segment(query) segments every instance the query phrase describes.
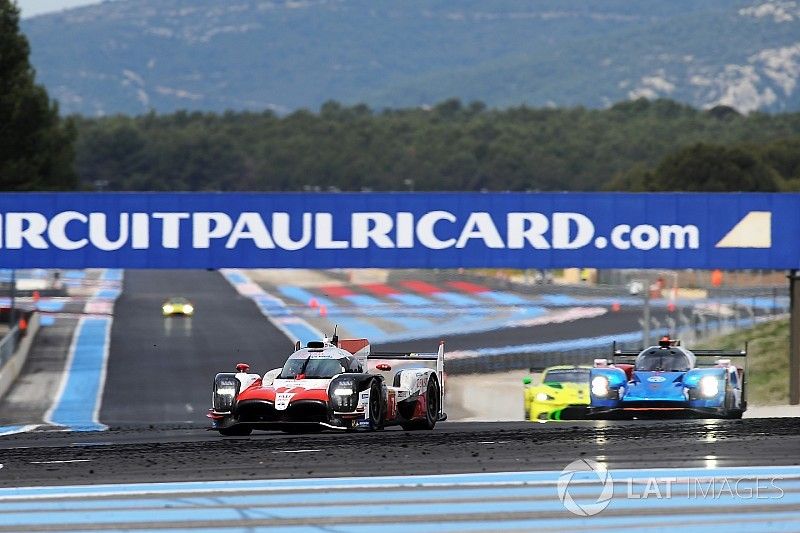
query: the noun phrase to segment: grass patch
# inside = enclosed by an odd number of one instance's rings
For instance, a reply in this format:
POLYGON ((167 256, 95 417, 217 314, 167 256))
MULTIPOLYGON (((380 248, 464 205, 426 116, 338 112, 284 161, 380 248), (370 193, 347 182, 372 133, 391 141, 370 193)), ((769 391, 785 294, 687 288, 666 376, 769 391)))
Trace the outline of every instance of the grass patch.
POLYGON ((718 337, 704 342, 697 346, 698 349, 742 349, 748 341, 748 392, 748 402, 752 405, 766 405, 787 404, 789 399, 789 374, 788 370, 789 352, 789 319, 781 319, 760 324, 754 327, 718 337))

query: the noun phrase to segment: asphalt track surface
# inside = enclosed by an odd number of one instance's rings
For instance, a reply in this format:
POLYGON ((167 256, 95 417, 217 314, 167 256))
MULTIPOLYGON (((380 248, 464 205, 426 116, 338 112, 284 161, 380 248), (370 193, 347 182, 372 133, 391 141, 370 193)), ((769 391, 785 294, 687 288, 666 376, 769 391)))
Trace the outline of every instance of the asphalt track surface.
POLYGON ((159 271, 129 270, 125 272, 123 292, 116 304, 111 334, 107 372, 100 421, 109 425, 125 423, 206 422, 205 415, 210 404, 211 386, 215 373, 234 370, 237 362, 248 362, 254 371, 262 373, 282 365, 292 349, 291 342, 263 316, 252 301, 238 295, 218 272, 197 270, 187 271, 171 270, 159 271), (184 296, 192 302, 196 310, 193 317, 162 317, 161 306, 169 296, 184 296))
MULTIPOLYGON (((594 318, 586 318, 575 321, 523 327, 507 328, 484 332, 445 336, 447 351, 475 350, 481 348, 491 348, 532 343, 546 343, 578 338, 597 337, 626 333, 637 330, 641 327, 638 322, 642 315, 641 308, 624 308, 618 312, 610 312, 594 318)), ((438 344, 435 339, 420 339, 411 341, 383 343, 375 347, 379 350, 396 351, 414 351, 425 352, 434 350, 438 344)), ((652 316, 664 324, 667 313, 654 311, 652 316)), ((611 345, 598 347, 598 355, 605 350, 610 354, 611 345)))
MULTIPOLYGON (((94 433, 44 431, 7 436, 0 440, 0 486, 83 484, 158 481, 247 479, 396 474, 426 474, 559 469, 577 457, 600 459, 611 468, 641 468, 770 465, 800 465, 800 419, 698 420, 537 423, 441 423, 433 432, 405 432, 395 428, 376 433, 288 435, 278 432, 258 432, 247 438, 224 438, 205 428, 211 381, 215 372, 227 370, 240 360, 249 361, 259 373, 281 365, 291 348, 288 339, 263 317, 251 300, 239 296, 217 271, 126 271, 123 293, 116 304, 107 375, 100 420, 110 426, 109 431, 94 433), (193 319, 163 318, 159 310, 163 300, 172 294, 191 298, 197 310, 193 319)), ((592 326, 608 330, 608 323, 582 323, 582 333, 590 336, 592 326)), ((624 311, 605 318, 627 322, 635 318, 624 311)))
POLYGON ((0 440, 0 487, 18 486, 288 478, 531 471, 536 470, 559 470, 575 459, 585 458, 603 461, 610 468, 686 468, 800 465, 800 419, 777 419, 645 421, 534 423, 440 423, 434 431, 408 432, 393 428, 381 432, 335 433, 288 435, 278 432, 257 432, 247 438, 224 438, 199 426, 141 426, 117 427, 102 433, 71 433, 55 432, 16 434, 0 440))

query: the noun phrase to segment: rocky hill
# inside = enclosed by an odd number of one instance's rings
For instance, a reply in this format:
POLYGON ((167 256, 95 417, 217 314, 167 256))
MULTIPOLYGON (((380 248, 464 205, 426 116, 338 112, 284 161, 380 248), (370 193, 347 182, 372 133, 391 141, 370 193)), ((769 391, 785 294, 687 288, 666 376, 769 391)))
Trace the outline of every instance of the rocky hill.
POLYGON ((408 0, 380 2, 369 0, 118 0, 25 20, 22 28, 31 39, 33 61, 41 80, 67 113, 94 115, 177 110, 271 109, 283 114, 302 107, 316 108, 326 100, 367 104, 375 108, 431 105, 451 97, 482 101, 491 106, 572 106, 603 107, 624 99, 666 97, 704 108, 725 103, 743 112, 800 110, 800 2, 779 0, 671 0, 667 2, 544 0, 408 0))

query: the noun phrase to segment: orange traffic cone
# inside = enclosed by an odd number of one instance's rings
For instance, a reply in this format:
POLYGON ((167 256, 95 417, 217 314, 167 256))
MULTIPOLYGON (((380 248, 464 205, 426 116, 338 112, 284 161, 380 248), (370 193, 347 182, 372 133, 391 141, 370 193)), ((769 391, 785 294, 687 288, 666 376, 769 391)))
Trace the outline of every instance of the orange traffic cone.
POLYGON ((38 302, 40 299, 40 293, 38 290, 34 290, 32 296, 34 302, 38 302))
POLYGON ((319 303, 316 298, 311 298, 308 303, 309 307, 314 308, 315 308, 319 307, 319 303))
POLYGON ((619 312, 621 308, 619 302, 613 302, 611 307, 611 311, 614 312, 619 312))
POLYGON ((320 305, 319 308, 319 315, 322 317, 326 317, 327 315, 327 307, 324 305, 320 305))

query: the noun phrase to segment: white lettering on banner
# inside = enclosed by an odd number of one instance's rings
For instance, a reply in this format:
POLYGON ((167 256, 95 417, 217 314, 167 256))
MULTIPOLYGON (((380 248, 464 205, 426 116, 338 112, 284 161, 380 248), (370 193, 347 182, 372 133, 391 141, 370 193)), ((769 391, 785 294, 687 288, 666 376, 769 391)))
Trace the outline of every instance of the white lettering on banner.
POLYGON ((462 231, 456 244, 456 248, 464 248, 470 239, 482 239, 488 248, 504 248, 505 245, 489 213, 483 212, 471 213, 462 231))
POLYGON ((347 241, 337 241, 333 240, 333 217, 331 213, 316 213, 315 236, 315 248, 320 249, 345 249, 349 246, 347 241))
POLYGON ((46 218, 41 213, 8 213, 6 216, 6 249, 22 249, 24 240, 30 248, 43 249, 49 248, 42 234, 46 231, 48 223, 46 218))
POLYGON ((394 223, 391 216, 385 213, 375 212, 367 213, 352 213, 352 237, 353 248, 359 249, 368 248, 371 240, 378 248, 394 248, 394 244, 388 235, 392 231, 394 223))
POLYGON ((120 213, 119 230, 119 237, 115 242, 108 239, 107 231, 106 216, 104 213, 91 213, 89 217, 89 233, 92 244, 99 249, 106 251, 113 251, 121 248, 128 242, 128 231, 129 215, 126 213, 120 213))
POLYGON ((396 214, 397 221, 396 248, 414 248, 414 218, 413 213, 405 212, 400 212, 396 214))
MULTIPOLYGON (((72 240, 67 236, 66 231, 68 223, 74 221, 86 224, 88 219, 84 214, 73 211, 67 211, 55 215, 51 220, 48 227, 48 238, 54 247, 64 250, 74 250, 82 248, 88 244, 88 240, 84 238, 77 240, 72 240)), ((94 212, 90 217, 100 215, 94 212)), ((104 225, 106 220, 103 220, 104 225)))
POLYGON ((236 223, 225 246, 229 249, 235 248, 240 239, 252 239, 255 245, 260 249, 273 249, 275 246, 259 213, 250 212, 241 214, 236 223))
POLYGON ((594 235, 594 225, 589 218, 584 215, 577 213, 562 213, 558 212, 553 214, 552 221, 552 236, 551 240, 553 249, 577 249, 586 246, 591 240, 594 235), (576 227, 576 235, 571 239, 571 229, 573 222, 576 227))
POLYGON ((190 219, 190 213, 182 213, 166 212, 164 213, 153 213, 153 218, 162 220, 162 247, 169 249, 177 249, 180 245, 180 221, 184 219, 190 219))
POLYGON ((545 233, 549 230, 549 221, 547 217, 540 213, 509 213, 507 216, 508 232, 508 249, 520 249, 524 248, 526 242, 535 249, 549 249, 550 245, 545 237, 545 233))
POLYGON ((296 241, 291 239, 290 226, 290 217, 288 213, 273 213, 272 222, 273 238, 278 247, 286 250, 295 251, 304 248, 310 243, 312 235, 312 213, 303 213, 302 218, 302 235, 300 239, 296 241))
POLYGON ((630 233, 631 229, 630 225, 624 224, 616 226, 612 231, 611 234, 611 241, 613 246, 617 249, 622 250, 626 250, 630 249, 630 242, 626 238, 630 233))
POLYGON ((435 225, 440 221, 447 221, 453 223, 457 221, 455 215, 446 211, 433 211, 422 216, 417 223, 416 230, 417 238, 422 245, 428 248, 436 250, 445 249, 453 246, 456 242, 455 238, 448 239, 444 241, 439 239, 435 233, 435 225))
MULTIPOLYGON (((64 211, 48 217, 37 212, 0 212, 0 247, 11 250, 52 248, 69 251, 90 247, 109 252, 128 247, 139 251, 152 248, 181 249, 181 233, 192 235, 184 244, 185 248, 204 249, 223 246, 227 249, 249 246, 264 250, 277 249, 295 251, 310 247, 321 250, 366 249, 409 249, 415 246, 432 250, 484 248, 488 249, 577 250, 591 246, 601 250, 610 245, 614 250, 699 249, 701 233, 696 225, 617 224, 607 235, 596 235, 596 224, 586 215, 574 212, 556 212, 548 215, 536 212, 505 212, 505 225, 499 224, 490 212, 473 212, 460 217, 449 211, 433 210, 422 214, 417 218, 412 212, 354 212, 349 214, 349 227, 326 212, 296 214, 302 228, 292 225, 292 214, 284 212, 269 213, 245 212, 233 214, 222 212, 196 212, 114 213, 111 221, 108 213, 64 211), (151 239, 151 230, 157 238, 151 239)), ((752 248, 754 240, 741 241, 752 248)), ((758 212, 758 220, 767 219, 758 212)))
POLYGON ((132 217, 132 249, 149 249, 149 218, 147 213, 134 213, 132 217))
POLYGON ((211 239, 219 239, 228 236, 231 232, 233 224, 231 218, 227 214, 220 212, 213 212, 209 213, 195 213, 193 216, 193 248, 205 249, 210 247, 211 239))

